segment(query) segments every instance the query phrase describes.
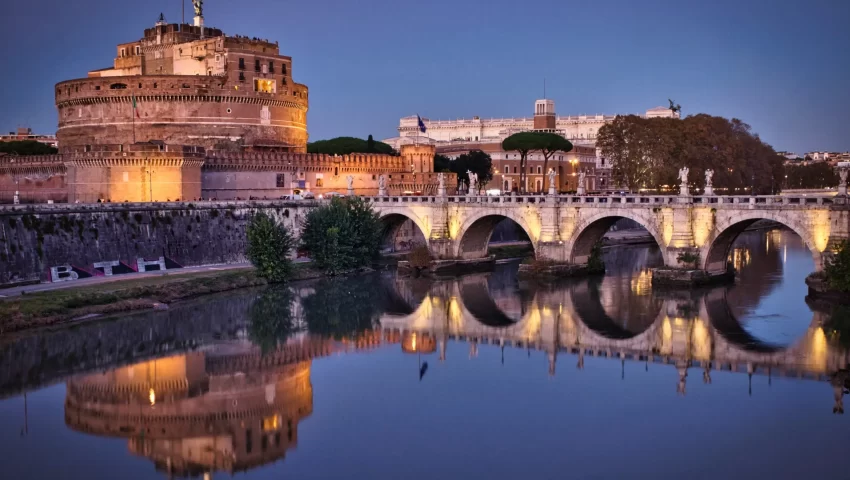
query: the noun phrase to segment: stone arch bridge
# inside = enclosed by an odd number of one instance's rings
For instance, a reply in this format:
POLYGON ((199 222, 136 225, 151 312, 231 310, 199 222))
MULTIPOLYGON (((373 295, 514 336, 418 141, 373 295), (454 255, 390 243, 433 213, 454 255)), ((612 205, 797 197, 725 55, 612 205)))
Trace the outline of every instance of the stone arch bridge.
POLYGON ((677 266, 679 255, 684 252, 698 255, 700 268, 713 273, 725 272, 727 255, 736 237, 757 220, 770 220, 788 227, 800 236, 813 255, 817 271, 822 268, 824 254, 837 242, 850 237, 850 210, 845 196, 652 196, 642 195, 574 196, 554 195, 550 196, 469 196, 463 197, 441 196, 366 197, 384 221, 390 235, 407 220, 412 221, 421 231, 433 256, 440 259, 473 259, 486 257, 489 239, 497 223, 506 218, 513 220, 526 232, 534 248, 536 257, 569 264, 586 264, 593 246, 617 220, 624 218, 637 222, 649 232, 662 250, 666 266, 677 266))

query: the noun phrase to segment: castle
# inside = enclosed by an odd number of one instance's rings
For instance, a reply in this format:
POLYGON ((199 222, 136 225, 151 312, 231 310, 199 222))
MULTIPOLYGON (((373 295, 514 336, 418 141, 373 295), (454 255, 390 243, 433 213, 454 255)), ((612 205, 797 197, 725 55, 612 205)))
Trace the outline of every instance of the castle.
POLYGON ((276 198, 297 193, 351 193, 368 196, 378 193, 378 176, 386 175, 388 193, 399 194, 406 192, 436 193, 437 181, 433 171, 434 146, 411 143, 399 146, 400 156, 374 154, 330 155, 307 154, 308 87, 293 80, 292 58, 280 54, 278 44, 262 39, 225 35, 221 30, 204 26, 202 8, 197 4, 194 25, 167 23, 163 17, 138 40, 118 45, 113 67, 90 71, 86 78, 63 81, 55 86, 60 154, 34 157, 0 156, 0 203, 27 202, 134 202, 212 199, 276 198))

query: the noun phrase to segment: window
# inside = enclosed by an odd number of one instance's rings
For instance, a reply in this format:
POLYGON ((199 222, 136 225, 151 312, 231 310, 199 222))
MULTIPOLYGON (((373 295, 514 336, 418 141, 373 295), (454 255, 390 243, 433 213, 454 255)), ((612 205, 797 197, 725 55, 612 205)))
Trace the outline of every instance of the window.
POLYGON ((260 61, 259 59, 255 59, 255 71, 259 72, 261 70, 260 67, 260 61))
POLYGON ((140 55, 140 46, 136 45, 138 46, 135 46, 135 53, 136 55, 140 55))
POLYGON ((323 179, 319 177, 320 178, 316 178, 315 182, 315 186, 318 187, 323 187, 323 179))
POLYGON ((125 48, 121 48, 120 51, 120 57, 125 57, 126 55, 126 53, 125 48))
MULTIPOLYGON (((243 82, 245 81, 245 77, 244 72, 239 71, 239 80, 243 82)), ((239 88, 237 87, 236 87, 237 89, 239 88)))
POLYGON ((138 85, 138 88, 142 89, 140 88, 142 88, 142 84, 141 81, 138 85))
POLYGON ((220 64, 221 62, 221 55, 217 54, 215 56, 215 60, 216 64, 220 64))
POLYGON ((541 174, 542 172, 542 167, 538 166, 537 169, 537 174, 541 174))
POLYGON ((154 82, 156 83, 153 83, 153 88, 158 88, 158 83, 154 82))
POLYGON ((258 78, 254 80, 254 89, 256 92, 269 93, 276 93, 276 84, 275 80, 271 79, 266 79, 258 78))
POLYGON ((339 174, 339 167, 334 167, 334 176, 338 176, 339 174))
POLYGON ((127 85, 122 83, 115 83, 110 85, 110 89, 126 89, 127 87, 127 85))
POLYGON ((285 63, 281 65, 281 72, 283 75, 287 75, 287 66, 285 63))
POLYGON ((245 68, 245 62, 244 58, 239 58, 239 67, 237 67, 241 70, 244 70, 245 68))
POLYGON ((268 72, 273 74, 274 72, 274 63, 273 61, 269 61, 268 68, 268 72))
POLYGON ((250 454, 252 451, 252 430, 250 429, 246 429, 245 436, 245 443, 246 453, 250 454))
POLYGON ((285 174, 279 172, 276 176, 276 187, 279 188, 284 188, 286 187, 285 178, 285 174))

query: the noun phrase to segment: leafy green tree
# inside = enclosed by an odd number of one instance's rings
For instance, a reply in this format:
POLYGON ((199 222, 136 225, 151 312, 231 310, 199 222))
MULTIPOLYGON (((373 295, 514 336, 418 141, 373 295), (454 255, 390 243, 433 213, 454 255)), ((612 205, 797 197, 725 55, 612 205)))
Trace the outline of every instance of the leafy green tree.
POLYGON ((574 147, 570 142, 561 136, 553 133, 545 132, 532 132, 522 132, 514 134, 506 138, 502 143, 503 150, 508 151, 517 151, 520 155, 520 192, 525 194, 525 189, 527 174, 527 157, 529 152, 534 151, 540 151, 544 156, 544 174, 548 172, 548 162, 550 157, 555 153, 559 151, 569 152, 574 147))
MULTIPOLYGON (((573 147, 572 143, 560 135, 552 133, 540 132, 539 135, 539 149, 544 157, 544 163, 543 168, 544 178, 548 178, 548 161, 551 156, 558 152, 567 152, 571 151, 573 147)), ((546 191, 547 187, 544 179, 543 189, 546 191)))
POLYGON ((463 154, 451 162, 451 171, 457 174, 458 182, 458 186, 462 182, 469 182, 468 170, 478 175, 478 183, 479 190, 492 180, 493 174, 492 159, 490 155, 480 150, 473 150, 468 153, 463 154))
POLYGON ((440 154, 436 154, 434 158, 434 172, 443 172, 447 173, 452 171, 451 168, 452 161, 449 157, 440 154))
POLYGON ((521 132, 509 136, 502 141, 502 149, 505 151, 517 151, 520 155, 520 183, 519 187, 520 193, 526 193, 527 165, 527 158, 529 152, 538 148, 537 135, 533 132, 521 132))
POLYGON ((58 153, 58 149, 34 140, 22 140, 20 141, 0 142, 0 153, 6 153, 12 155, 46 155, 58 153))
POLYGON ((292 263, 290 255, 294 245, 293 237, 288 230, 264 213, 257 213, 252 218, 247 228, 247 257, 256 268, 259 276, 266 279, 270 282, 282 282, 289 279, 292 273, 292 263))
POLYGON ((843 292, 850 292, 850 243, 843 241, 836 245, 835 252, 831 259, 826 262, 824 272, 826 281, 830 289, 837 290, 843 292))
POLYGON ((338 339, 353 337, 360 333, 377 327, 382 309, 381 289, 373 282, 367 281, 351 281, 351 279, 327 279, 320 282, 315 289, 315 293, 302 300, 304 320, 310 333, 326 337, 338 339))
POLYGON ((620 185, 633 191, 640 188, 675 189, 678 169, 687 166, 690 170, 689 184, 698 188, 704 187, 704 170, 714 169, 714 187, 720 191, 765 193, 776 191, 784 180, 784 159, 752 132, 750 126, 737 119, 728 119, 698 113, 682 120, 670 118, 643 118, 635 116, 619 116, 612 122, 599 129, 597 145, 611 162, 615 179, 620 185))
POLYGON ((260 346, 263 352, 271 351, 302 329, 293 319, 292 310, 294 295, 288 286, 272 286, 265 290, 254 302, 249 308, 248 314, 250 321, 248 328, 248 338, 256 345, 260 346))
POLYGON ((332 199, 330 203, 315 209, 307 214, 301 236, 302 242, 310 257, 319 268, 333 275, 349 270, 368 265, 378 255, 383 229, 380 219, 368 203, 357 197, 338 197, 332 199))
POLYGON ((377 153, 397 156, 398 152, 389 145, 383 142, 371 140, 371 145, 369 141, 353 137, 338 137, 332 139, 324 140, 308 143, 307 148, 307 153, 312 153, 334 155, 345 155, 353 153, 377 153))

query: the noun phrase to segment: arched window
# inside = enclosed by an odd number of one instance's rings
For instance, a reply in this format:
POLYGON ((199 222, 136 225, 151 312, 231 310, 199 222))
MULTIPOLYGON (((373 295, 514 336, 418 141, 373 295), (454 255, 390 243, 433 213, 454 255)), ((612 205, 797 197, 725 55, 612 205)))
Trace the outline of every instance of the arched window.
POLYGON ((110 85, 110 89, 126 89, 127 87, 127 85, 123 83, 115 83, 110 85))

